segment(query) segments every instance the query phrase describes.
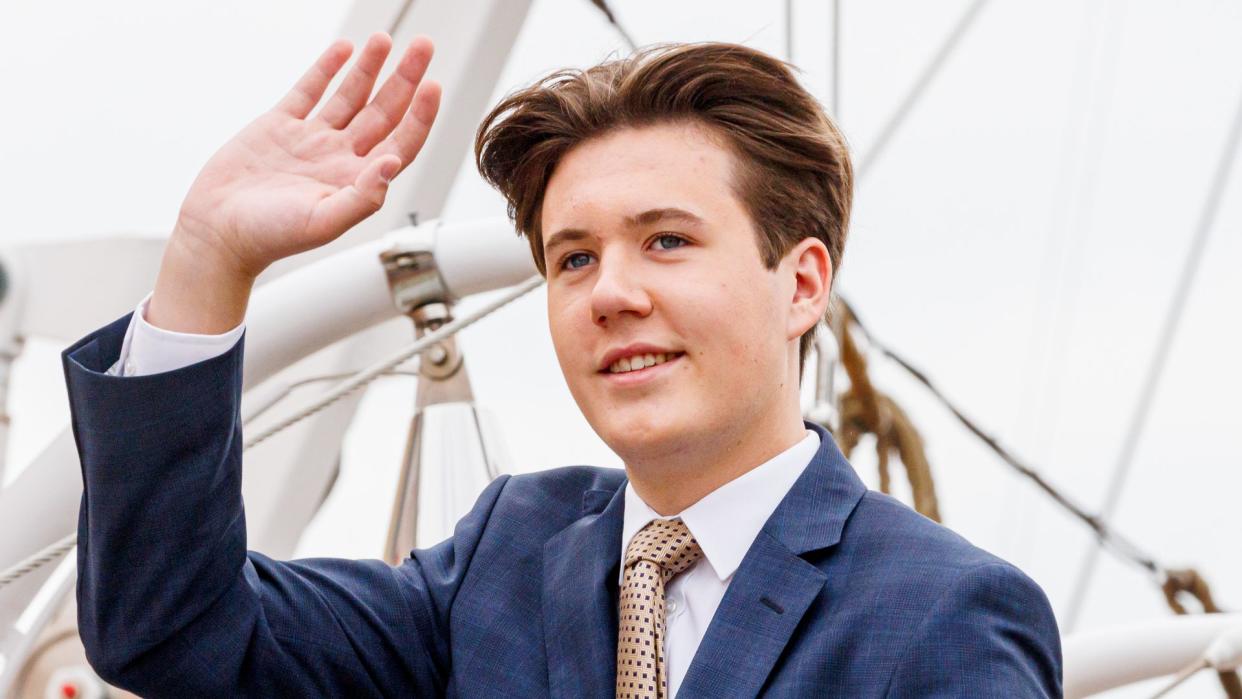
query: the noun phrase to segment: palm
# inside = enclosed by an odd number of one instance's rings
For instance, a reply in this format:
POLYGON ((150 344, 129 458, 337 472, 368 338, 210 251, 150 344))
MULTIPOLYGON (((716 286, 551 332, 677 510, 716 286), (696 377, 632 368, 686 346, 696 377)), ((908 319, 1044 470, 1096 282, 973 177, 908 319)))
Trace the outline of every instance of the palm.
POLYGON ((292 91, 272 110, 250 123, 206 163, 182 204, 180 228, 213 247, 226 249, 244 266, 260 269, 276 260, 330 242, 382 205, 388 180, 411 162, 426 139, 438 105, 439 89, 434 83, 420 83, 432 50, 424 39, 412 42, 395 71, 368 105, 367 100, 391 42, 383 34, 372 37, 338 91, 312 119, 308 116, 349 54, 343 42, 331 46, 292 91))

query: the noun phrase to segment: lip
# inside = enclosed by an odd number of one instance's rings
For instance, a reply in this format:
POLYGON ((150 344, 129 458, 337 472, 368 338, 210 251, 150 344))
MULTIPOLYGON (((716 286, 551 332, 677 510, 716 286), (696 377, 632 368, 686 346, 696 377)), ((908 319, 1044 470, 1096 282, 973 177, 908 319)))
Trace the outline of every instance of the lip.
MULTIPOLYGON (((597 366, 597 371, 611 376, 617 376, 609 371, 609 367, 620 358, 643 354, 682 354, 682 352, 646 343, 636 343, 611 350, 605 354, 603 358, 597 366)), ((658 368, 661 364, 631 373, 640 373, 647 369, 658 368)))
POLYGON ((615 387, 626 387, 644 383, 657 379, 676 365, 684 358, 684 352, 675 357, 662 363, 627 372, 613 373, 606 370, 600 373, 609 384, 615 387))

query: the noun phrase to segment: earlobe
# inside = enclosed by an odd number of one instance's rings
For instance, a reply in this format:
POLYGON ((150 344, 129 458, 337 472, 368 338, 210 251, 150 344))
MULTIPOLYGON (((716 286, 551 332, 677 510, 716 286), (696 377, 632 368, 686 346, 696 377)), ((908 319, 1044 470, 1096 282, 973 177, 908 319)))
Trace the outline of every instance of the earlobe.
POLYGON ((806 238, 793 248, 786 257, 786 262, 792 265, 794 285, 787 332, 790 339, 799 337, 823 318, 829 304, 833 273, 831 258, 824 243, 816 238, 806 238))

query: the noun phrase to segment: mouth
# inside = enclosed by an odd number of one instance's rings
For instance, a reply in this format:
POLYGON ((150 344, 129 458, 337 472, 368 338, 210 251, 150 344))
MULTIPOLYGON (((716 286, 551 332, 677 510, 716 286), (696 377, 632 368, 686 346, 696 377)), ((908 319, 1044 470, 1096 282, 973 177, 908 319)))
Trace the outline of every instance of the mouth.
POLYGON ((608 384, 618 387, 626 387, 641 384, 645 384, 672 370, 675 365, 679 364, 685 353, 678 352, 674 353, 656 353, 618 360, 605 369, 599 372, 608 384), (629 368, 625 369, 627 360, 629 368))

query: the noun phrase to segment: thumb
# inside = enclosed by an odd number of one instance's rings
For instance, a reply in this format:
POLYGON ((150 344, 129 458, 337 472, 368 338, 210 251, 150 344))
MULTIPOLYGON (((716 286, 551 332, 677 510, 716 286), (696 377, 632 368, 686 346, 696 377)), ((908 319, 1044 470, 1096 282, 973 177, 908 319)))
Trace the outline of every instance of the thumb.
POLYGON ((343 188, 320 201, 312 217, 312 227, 326 233, 329 239, 335 238, 381 208, 384 202, 391 179, 399 172, 401 165, 400 159, 396 155, 386 154, 369 163, 358 175, 353 184, 343 188))
POLYGON ((373 202, 376 210, 382 206, 390 182, 400 170, 401 162, 399 157, 387 153, 366 166, 358 175, 352 187, 367 201, 373 202))

